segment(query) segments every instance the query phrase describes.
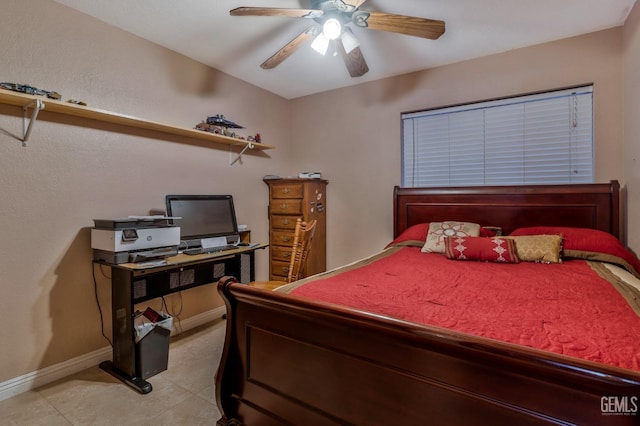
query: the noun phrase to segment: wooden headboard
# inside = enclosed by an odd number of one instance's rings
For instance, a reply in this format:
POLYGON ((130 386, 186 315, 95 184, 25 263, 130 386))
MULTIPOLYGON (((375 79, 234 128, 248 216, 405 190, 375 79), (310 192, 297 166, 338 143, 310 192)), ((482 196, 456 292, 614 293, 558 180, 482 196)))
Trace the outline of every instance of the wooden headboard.
POLYGON ((419 223, 454 220, 478 223, 484 226, 500 226, 505 235, 520 227, 537 226, 566 226, 599 229, 610 233, 620 238, 620 184, 614 180, 609 183, 598 184, 503 186, 454 187, 446 188, 401 188, 396 186, 394 190, 394 238, 411 226, 419 223))

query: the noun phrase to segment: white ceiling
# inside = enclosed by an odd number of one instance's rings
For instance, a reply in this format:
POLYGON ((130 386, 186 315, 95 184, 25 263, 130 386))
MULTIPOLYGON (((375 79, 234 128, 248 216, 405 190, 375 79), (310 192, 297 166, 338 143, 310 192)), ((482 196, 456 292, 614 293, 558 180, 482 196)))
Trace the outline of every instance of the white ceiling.
POLYGON ((360 48, 371 70, 361 78, 350 78, 340 56, 321 56, 306 45, 272 70, 262 70, 259 65, 309 26, 309 20, 299 18, 230 16, 228 11, 239 6, 293 8, 310 8, 310 0, 107 0, 55 0, 110 24, 187 56, 243 80, 289 99, 359 83, 434 67, 500 52, 622 25, 636 0, 368 0, 360 9, 442 20, 446 22, 446 33, 436 41, 393 33, 363 29, 350 25, 361 44, 360 48))

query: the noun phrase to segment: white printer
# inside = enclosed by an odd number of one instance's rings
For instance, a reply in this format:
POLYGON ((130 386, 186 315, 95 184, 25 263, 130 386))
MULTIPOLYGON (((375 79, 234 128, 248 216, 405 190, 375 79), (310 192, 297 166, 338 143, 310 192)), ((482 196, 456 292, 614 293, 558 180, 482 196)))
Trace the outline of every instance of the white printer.
POLYGON ((178 253, 178 247, 180 243, 180 227, 169 224, 170 217, 158 216, 131 216, 126 218, 112 219, 94 219, 94 227, 91 231, 91 246, 93 250, 94 260, 114 264, 146 261, 174 256, 178 253))

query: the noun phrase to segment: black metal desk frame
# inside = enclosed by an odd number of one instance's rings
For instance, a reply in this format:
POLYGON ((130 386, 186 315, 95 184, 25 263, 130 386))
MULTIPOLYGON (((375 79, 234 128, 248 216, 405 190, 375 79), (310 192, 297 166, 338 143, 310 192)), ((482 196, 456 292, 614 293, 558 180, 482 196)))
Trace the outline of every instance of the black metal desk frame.
MULTIPOLYGON (((102 362, 99 367, 143 394, 151 392, 153 386, 142 378, 136 367, 136 354, 135 331, 133 326, 134 314, 134 305, 163 296, 203 285, 215 283, 223 276, 228 275, 239 277, 241 282, 246 283, 255 280, 255 250, 265 248, 269 244, 262 244, 252 247, 241 247, 228 251, 190 256, 182 254, 169 258, 166 265, 148 267, 144 268, 134 264, 107 265, 112 268, 112 320, 113 354, 112 361, 102 362)), ((94 263, 104 265, 101 261, 94 263)))

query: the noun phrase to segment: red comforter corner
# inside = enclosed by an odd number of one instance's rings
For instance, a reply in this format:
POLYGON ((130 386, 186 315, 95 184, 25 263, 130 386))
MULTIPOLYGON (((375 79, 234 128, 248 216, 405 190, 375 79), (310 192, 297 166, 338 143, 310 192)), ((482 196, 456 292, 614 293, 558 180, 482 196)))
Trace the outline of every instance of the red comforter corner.
POLYGON ((603 278, 584 260, 569 260, 562 264, 544 264, 524 262, 517 264, 488 263, 450 260, 441 255, 421 253, 419 247, 405 247, 394 253, 355 270, 348 270, 328 278, 314 280, 294 289, 290 293, 303 297, 337 304, 415 322, 443 327, 498 340, 514 343, 606 364, 640 371, 640 318, 610 282, 603 278))

